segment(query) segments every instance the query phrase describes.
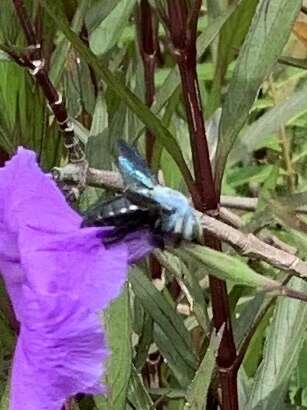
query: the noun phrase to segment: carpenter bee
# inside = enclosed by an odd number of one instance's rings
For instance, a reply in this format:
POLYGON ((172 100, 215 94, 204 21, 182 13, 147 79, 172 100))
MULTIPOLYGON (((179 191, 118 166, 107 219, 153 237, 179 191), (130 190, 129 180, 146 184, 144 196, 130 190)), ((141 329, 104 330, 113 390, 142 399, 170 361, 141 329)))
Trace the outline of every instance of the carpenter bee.
POLYGON ((85 215, 83 225, 86 226, 98 226, 111 225, 115 227, 116 237, 124 235, 130 231, 146 226, 150 228, 153 233, 159 234, 163 237, 173 237, 176 241, 183 239, 190 241, 197 240, 200 236, 200 230, 198 221, 195 211, 190 205, 188 200, 184 195, 177 191, 159 184, 157 180, 148 167, 145 161, 139 153, 125 142, 121 140, 118 143, 118 157, 117 161, 118 167, 124 182, 124 189, 123 194, 103 203, 98 203, 85 215))

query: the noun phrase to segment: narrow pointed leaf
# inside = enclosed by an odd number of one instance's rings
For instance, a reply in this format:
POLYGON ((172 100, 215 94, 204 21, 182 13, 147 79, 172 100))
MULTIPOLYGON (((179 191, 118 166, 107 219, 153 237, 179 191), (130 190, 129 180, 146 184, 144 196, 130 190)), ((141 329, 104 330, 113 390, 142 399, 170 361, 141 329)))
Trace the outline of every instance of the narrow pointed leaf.
POLYGON ((216 365, 216 357, 218 348, 220 343, 221 335, 217 335, 213 333, 211 337, 210 342, 205 355, 200 365, 190 386, 188 387, 186 396, 187 402, 190 407, 195 410, 202 410, 205 408, 207 400, 207 396, 213 372, 216 365))
POLYGON ((127 285, 121 296, 113 302, 104 315, 104 322, 107 333, 108 344, 112 354, 108 361, 108 365, 106 377, 106 383, 109 389, 109 394, 105 397, 101 397, 97 398, 97 404, 99 409, 104 410, 111 409, 124 410, 127 399, 127 391, 130 378, 132 357, 131 334, 132 333, 131 324, 129 302, 129 293, 127 285))
POLYGON ((277 60, 283 49, 290 33, 292 25, 300 9, 301 4, 301 0, 260 0, 249 31, 242 47, 237 61, 236 66, 222 109, 222 113, 220 125, 220 135, 217 153, 216 174, 216 182, 218 187, 220 186, 226 162, 228 155, 239 132, 246 121, 259 89, 262 83, 271 71, 272 67, 277 60))
MULTIPOLYGON (((291 374, 297 363, 298 355, 302 347, 305 335, 307 316, 307 304, 301 302, 288 299, 279 299, 277 305, 266 341, 263 356, 263 360, 256 374, 246 410, 279 410, 282 406, 285 396, 287 387, 291 374)), ((291 286, 300 291, 307 291, 307 284, 295 278, 291 282, 291 286)))
POLYGON ((126 25, 128 24, 129 18, 137 0, 120 0, 111 11, 108 15, 98 26, 92 33, 90 37, 90 46, 94 53, 100 55, 104 54, 108 51, 114 46, 115 46, 121 35, 126 25))
POLYGON ((168 340, 168 342, 172 344, 172 349, 176 351, 178 355, 182 358, 188 368, 192 369, 196 369, 196 357, 193 351, 191 337, 182 320, 177 314, 173 306, 172 307, 149 280, 140 270, 134 269, 129 276, 129 279, 135 293, 141 301, 144 308, 154 321, 163 331, 168 340))
POLYGON ((291 95, 288 98, 269 110, 263 115, 244 130, 235 144, 235 148, 231 154, 229 163, 232 165, 244 159, 246 155, 253 152, 254 150, 262 147, 266 138, 272 134, 276 133, 281 127, 286 125, 290 120, 306 112, 307 106, 307 82, 305 82, 291 95))
POLYGON ((173 251, 179 256, 184 257, 190 257, 194 258, 207 267, 210 272, 221 279, 231 281, 235 283, 259 289, 268 290, 276 289, 280 287, 279 283, 271 279, 257 273, 253 270, 244 262, 238 258, 214 250, 204 246, 194 245, 188 245, 181 249, 173 251))

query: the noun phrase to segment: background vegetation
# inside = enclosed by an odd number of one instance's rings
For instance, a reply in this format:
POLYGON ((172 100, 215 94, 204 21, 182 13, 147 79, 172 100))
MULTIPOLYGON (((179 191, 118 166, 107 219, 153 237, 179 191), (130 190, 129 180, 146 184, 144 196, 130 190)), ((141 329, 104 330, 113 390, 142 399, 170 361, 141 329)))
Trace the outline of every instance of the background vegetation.
MULTIPOLYGON (((305 260, 307 249, 306 201, 307 197, 307 114, 307 28, 304 4, 297 0, 206 0, 141 0, 29 0, 24 2, 34 30, 34 43, 16 13, 23 6, 21 1, 2 0, 0 6, 0 140, 2 165, 20 144, 35 150, 44 169, 49 170, 67 163, 67 152, 63 144, 63 134, 47 104, 45 83, 29 73, 34 44, 41 43, 47 76, 63 97, 76 136, 84 147, 90 167, 115 171, 114 159, 116 140, 121 137, 132 143, 137 141, 152 166, 167 185, 185 193, 200 211, 211 211, 216 218, 220 192, 222 206, 232 210, 220 217, 244 233, 253 233, 263 241, 305 260), (208 142, 212 169, 211 174, 205 134, 208 142)), ((155 258, 130 271, 129 282, 122 295, 106 313, 104 319, 113 353, 106 376, 110 391, 108 398, 80 396, 66 406, 78 409, 210 409, 235 410, 278 409, 283 410, 307 408, 307 303, 262 292, 268 277, 280 282, 287 280, 294 289, 307 293, 307 285, 303 280, 291 277, 293 271, 288 267, 281 270, 264 258, 239 256, 235 250, 212 235, 206 234, 206 245, 220 254, 198 246, 177 249, 174 253, 157 253, 155 258)), ((7 409, 7 383, 14 342, 18 328, 2 285, 0 293, 0 409, 7 409)), ((77 205, 82 212, 100 197, 107 198, 110 191, 87 186, 77 205)))

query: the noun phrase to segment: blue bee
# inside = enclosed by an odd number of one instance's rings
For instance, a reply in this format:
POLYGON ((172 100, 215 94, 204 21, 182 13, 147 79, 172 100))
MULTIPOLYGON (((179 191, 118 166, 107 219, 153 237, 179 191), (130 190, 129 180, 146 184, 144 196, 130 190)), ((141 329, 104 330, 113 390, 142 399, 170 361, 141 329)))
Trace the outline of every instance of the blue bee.
POLYGON ((180 192, 164 186, 160 185, 149 169, 145 161, 136 150, 123 141, 119 141, 118 146, 119 155, 118 158, 118 167, 123 179, 125 186, 124 195, 134 203, 143 206, 151 206, 160 208, 160 228, 163 233, 171 234, 188 241, 199 240, 200 236, 200 228, 198 219, 195 210, 191 207, 187 198, 180 192))
POLYGON ((199 240, 200 236, 200 229, 195 210, 191 207, 187 198, 179 192, 170 188, 160 185, 149 169, 145 161, 139 153, 133 148, 123 141, 119 141, 118 146, 118 167, 124 182, 124 190, 123 194, 105 202, 96 204, 86 213, 83 223, 84 226, 100 225, 112 225, 116 227, 115 240, 129 232, 140 227, 147 226, 160 237, 159 242, 167 235, 176 239, 184 239, 190 241, 199 240))

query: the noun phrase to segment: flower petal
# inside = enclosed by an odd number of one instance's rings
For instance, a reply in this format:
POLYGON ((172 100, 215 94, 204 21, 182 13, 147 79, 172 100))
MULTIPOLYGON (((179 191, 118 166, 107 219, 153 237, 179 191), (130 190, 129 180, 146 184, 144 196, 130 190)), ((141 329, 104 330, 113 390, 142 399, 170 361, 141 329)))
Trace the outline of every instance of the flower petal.
POLYGON ((108 229, 80 228, 81 217, 67 205, 62 194, 51 179, 42 173, 36 163, 34 153, 20 148, 17 155, 0 172, 0 268, 21 326, 13 365, 11 395, 12 409, 60 409, 65 399, 79 392, 97 393, 105 391, 102 387, 103 365, 108 355, 101 322, 98 311, 106 307, 119 293, 126 278, 128 267, 128 248, 123 242, 108 250, 104 247, 102 240, 108 229))
POLYGON ((11 410, 30 409, 59 410, 66 399, 79 392, 96 394, 106 391, 101 384, 104 364, 108 355, 103 329, 98 313, 109 305, 112 300, 117 297, 127 276, 128 264, 146 255, 152 248, 151 234, 145 230, 128 235, 124 240, 111 246, 105 246, 103 240, 108 234, 111 228, 81 228, 81 217, 69 207, 60 191, 50 177, 44 174, 37 165, 34 153, 19 147, 17 154, 0 172, 0 267, 18 319, 21 327, 13 363, 11 395, 11 410))
POLYGON ((0 195, 1 201, 0 214, 0 218, 11 232, 17 232, 20 226, 29 225, 55 232, 68 232, 80 226, 81 220, 81 216, 68 205, 60 191, 51 177, 41 171, 36 161, 34 152, 19 147, 16 155, 11 160, 7 162, 5 167, 0 170, 0 195))
POLYGON ((72 395, 80 392, 96 394, 107 391, 100 383, 102 379, 103 365, 109 354, 105 344, 104 336, 99 318, 95 313, 83 308, 78 299, 74 299, 67 295, 48 295, 40 296, 34 293, 31 289, 24 287, 23 292, 26 309, 17 344, 13 364, 11 398, 11 409, 35 410, 33 409, 60 410, 65 400, 72 395))

